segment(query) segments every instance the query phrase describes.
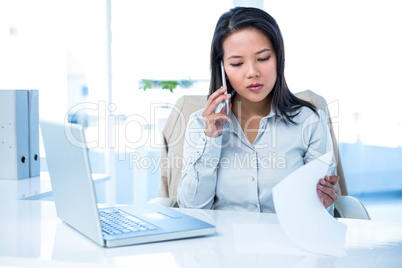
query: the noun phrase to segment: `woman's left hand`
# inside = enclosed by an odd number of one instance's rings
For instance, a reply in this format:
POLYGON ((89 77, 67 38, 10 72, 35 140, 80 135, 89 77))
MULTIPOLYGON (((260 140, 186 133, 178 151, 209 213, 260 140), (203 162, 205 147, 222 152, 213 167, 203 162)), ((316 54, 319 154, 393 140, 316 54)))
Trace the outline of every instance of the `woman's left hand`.
POLYGON ((335 175, 331 176, 325 176, 325 178, 324 179, 320 179, 318 184, 317 185, 317 191, 320 196, 322 202, 325 207, 326 208, 327 208, 333 204, 337 198, 339 191, 335 186, 338 181, 339 181, 339 177, 335 175))

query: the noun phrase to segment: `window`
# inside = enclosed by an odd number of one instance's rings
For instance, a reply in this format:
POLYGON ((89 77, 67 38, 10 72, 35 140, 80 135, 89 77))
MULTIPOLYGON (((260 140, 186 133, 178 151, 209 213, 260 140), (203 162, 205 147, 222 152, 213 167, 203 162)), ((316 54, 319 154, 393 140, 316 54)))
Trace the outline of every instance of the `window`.
POLYGON ((264 9, 276 19, 284 37, 286 57, 285 73, 289 87, 294 92, 310 89, 326 98, 340 143, 340 149, 349 190, 351 194, 396 190, 402 190, 402 166, 396 162, 402 158, 402 119, 399 102, 401 94, 402 82, 399 77, 402 72, 402 53, 400 49, 402 45, 402 36, 398 34, 402 19, 398 14, 399 5, 398 1, 341 1, 331 2, 311 0, 286 2, 280 1, 264 1, 264 9))

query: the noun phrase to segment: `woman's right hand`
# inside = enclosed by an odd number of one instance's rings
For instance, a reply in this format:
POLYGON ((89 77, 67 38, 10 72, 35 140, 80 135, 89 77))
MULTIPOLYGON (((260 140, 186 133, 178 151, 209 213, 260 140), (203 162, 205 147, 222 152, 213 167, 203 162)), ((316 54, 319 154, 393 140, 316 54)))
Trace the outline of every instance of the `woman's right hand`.
MULTIPOLYGON (((232 96, 229 94, 225 94, 227 87, 222 87, 214 92, 209 98, 207 102, 206 106, 202 115, 203 115, 205 123, 205 132, 206 136, 211 137, 218 137, 222 134, 223 130, 223 120, 228 120, 226 121, 231 122, 230 118, 227 115, 224 106, 219 113, 215 113, 216 108, 221 102, 230 98, 232 96)), ((229 109, 231 108, 231 104, 229 101, 229 109)))

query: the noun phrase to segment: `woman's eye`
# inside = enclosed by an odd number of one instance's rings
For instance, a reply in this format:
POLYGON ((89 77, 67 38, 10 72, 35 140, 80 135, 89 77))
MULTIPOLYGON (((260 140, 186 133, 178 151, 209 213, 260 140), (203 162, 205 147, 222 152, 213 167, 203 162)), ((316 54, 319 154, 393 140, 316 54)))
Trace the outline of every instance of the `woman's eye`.
POLYGON ((237 67, 242 65, 244 63, 231 63, 230 65, 234 67, 237 67))
POLYGON ((258 61, 265 61, 269 60, 270 56, 266 56, 268 57, 258 59, 258 61))

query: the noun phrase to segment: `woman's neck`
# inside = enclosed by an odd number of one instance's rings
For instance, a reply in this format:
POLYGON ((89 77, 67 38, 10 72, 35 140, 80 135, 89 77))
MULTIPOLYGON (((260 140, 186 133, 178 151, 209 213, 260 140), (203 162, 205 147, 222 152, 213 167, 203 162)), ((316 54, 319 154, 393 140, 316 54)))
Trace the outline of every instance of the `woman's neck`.
POLYGON ((233 101, 232 111, 238 120, 241 119, 253 117, 258 116, 262 118, 263 117, 268 115, 270 111, 271 107, 272 98, 270 93, 264 100, 263 100, 259 102, 252 102, 244 98, 237 94, 236 94, 235 98, 233 101))

